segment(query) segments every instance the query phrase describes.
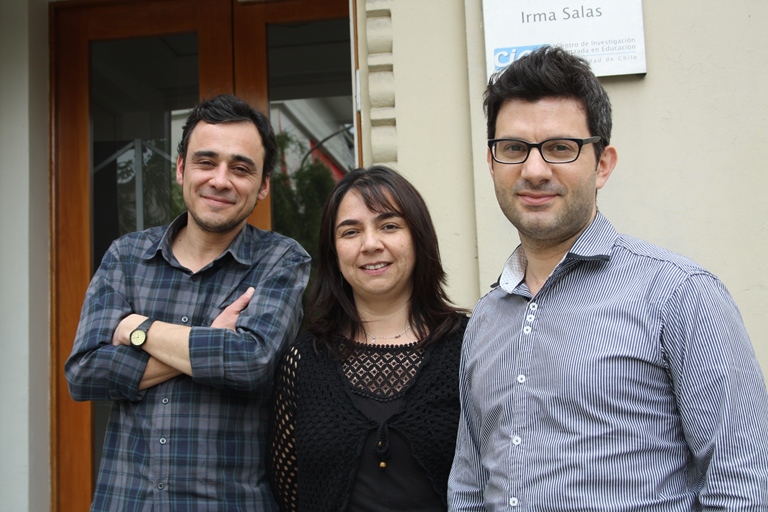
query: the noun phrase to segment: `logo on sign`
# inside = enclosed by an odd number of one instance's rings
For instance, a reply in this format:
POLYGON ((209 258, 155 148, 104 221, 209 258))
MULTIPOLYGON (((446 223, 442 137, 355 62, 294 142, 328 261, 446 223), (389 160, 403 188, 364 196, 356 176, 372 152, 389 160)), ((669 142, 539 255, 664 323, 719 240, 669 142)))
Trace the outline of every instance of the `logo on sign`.
POLYGON ((521 57, 530 53, 536 49, 546 45, 533 45, 531 46, 523 46, 503 48, 496 48, 493 53, 495 70, 497 71, 507 67, 510 64, 521 57))

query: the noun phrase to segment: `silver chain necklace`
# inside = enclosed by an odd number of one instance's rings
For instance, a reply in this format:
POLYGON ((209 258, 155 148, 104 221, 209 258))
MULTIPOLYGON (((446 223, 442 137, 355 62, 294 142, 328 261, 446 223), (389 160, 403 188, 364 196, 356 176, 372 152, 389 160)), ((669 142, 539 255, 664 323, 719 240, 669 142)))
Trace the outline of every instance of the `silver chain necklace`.
POLYGON ((371 342, 374 343, 378 340, 381 339, 397 339, 401 337, 412 328, 409 324, 402 332, 393 336, 381 336, 367 335, 371 338, 371 342))

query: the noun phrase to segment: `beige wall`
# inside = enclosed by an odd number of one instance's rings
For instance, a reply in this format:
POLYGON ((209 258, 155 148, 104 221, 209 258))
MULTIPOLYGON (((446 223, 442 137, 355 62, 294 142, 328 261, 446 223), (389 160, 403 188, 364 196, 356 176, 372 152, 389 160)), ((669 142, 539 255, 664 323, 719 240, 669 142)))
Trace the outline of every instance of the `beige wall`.
MULTIPOLYGON (((599 197, 599 207, 620 230, 688 256, 718 275, 730 290, 740 308, 766 376, 768 371, 768 272, 762 262, 768 260, 768 96, 764 92, 768 76, 768 3, 763 0, 703 0, 695 4, 644 0, 644 16, 648 71, 646 76, 609 77, 602 80, 614 103, 613 143, 619 150, 619 164, 599 197)), ((356 0, 360 50, 365 166, 375 162, 377 139, 370 136, 370 92, 382 92, 367 82, 367 27, 380 38, 391 38, 391 54, 379 53, 372 62, 377 65, 386 62, 391 72, 384 87, 393 104, 386 116, 388 153, 395 156, 393 164, 422 191, 437 225, 452 298, 470 307, 497 277, 505 260, 517 243, 517 234, 498 209, 485 162, 485 128, 482 106, 485 72, 481 0, 356 0), (371 17, 389 18, 386 24, 371 24, 371 17)))
POLYGON ((645 1, 648 75, 642 79, 606 80, 606 87, 613 100, 615 113, 614 144, 619 148, 620 164, 599 199, 599 205, 620 229, 690 257, 721 277, 738 303, 766 376, 768 372, 768 275, 764 262, 768 259, 768 101, 764 85, 768 76, 768 2, 757 0, 739 0, 725 4, 711 0, 699 2, 695 10, 681 2, 645 1))
POLYGON ((459 305, 471 307, 479 296, 477 251, 475 229, 471 144, 470 97, 468 88, 464 6, 462 1, 429 0, 357 1, 361 72, 361 88, 364 164, 383 163, 393 166, 410 180, 423 194, 437 227, 443 260, 449 279, 450 296, 459 305), (431 23, 436 17, 439 25, 431 23))

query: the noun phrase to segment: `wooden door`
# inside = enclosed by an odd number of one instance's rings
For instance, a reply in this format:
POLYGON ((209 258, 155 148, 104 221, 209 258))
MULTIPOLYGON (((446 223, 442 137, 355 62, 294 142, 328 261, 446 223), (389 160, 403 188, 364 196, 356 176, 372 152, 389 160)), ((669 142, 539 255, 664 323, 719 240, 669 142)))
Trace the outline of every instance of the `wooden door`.
MULTIPOLYGON (((235 93, 265 111, 269 108, 266 37, 268 24, 349 17, 347 0, 298 0, 240 3, 236 0, 76 0, 50 3, 51 79, 52 116, 51 121, 52 159, 51 163, 52 341, 51 359, 52 385, 51 426, 52 510, 57 511, 88 511, 92 497, 95 466, 93 451, 93 404, 77 403, 70 398, 63 372, 64 363, 71 350, 86 288, 97 265, 94 247, 94 169, 92 90, 91 60, 100 42, 194 34, 197 48, 197 98, 204 98, 220 93, 235 93)), ((271 224, 269 201, 263 201, 249 219, 252 224, 268 229, 271 224)), ((138 59, 136 66, 142 70, 145 63, 138 59)))

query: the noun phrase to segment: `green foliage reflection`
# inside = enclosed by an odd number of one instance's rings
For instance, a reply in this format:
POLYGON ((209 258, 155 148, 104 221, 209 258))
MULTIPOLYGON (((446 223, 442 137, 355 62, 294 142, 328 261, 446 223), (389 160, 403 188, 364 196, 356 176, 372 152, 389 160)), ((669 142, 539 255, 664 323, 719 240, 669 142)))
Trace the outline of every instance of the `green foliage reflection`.
POLYGON ((319 160, 311 158, 304 159, 297 169, 289 169, 286 163, 306 154, 307 148, 297 139, 289 133, 281 133, 277 135, 278 147, 278 168, 273 173, 271 184, 273 222, 273 230, 290 237, 299 242, 312 257, 312 276, 314 276, 317 256, 320 221, 324 204, 335 184, 329 168, 319 160))

